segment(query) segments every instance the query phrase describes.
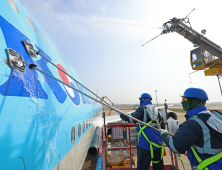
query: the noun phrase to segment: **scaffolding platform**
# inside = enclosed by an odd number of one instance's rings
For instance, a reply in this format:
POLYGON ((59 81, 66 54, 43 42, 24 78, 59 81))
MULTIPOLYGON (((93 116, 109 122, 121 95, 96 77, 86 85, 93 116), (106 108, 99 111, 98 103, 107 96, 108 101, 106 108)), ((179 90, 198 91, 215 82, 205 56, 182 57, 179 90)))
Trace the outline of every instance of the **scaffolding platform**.
MULTIPOLYGON (((137 149, 136 128, 136 124, 118 122, 120 123, 111 123, 107 125, 103 125, 102 132, 102 144, 101 148, 102 158, 102 170, 130 170, 137 169, 137 149)), ((176 155, 171 151, 170 150, 170 154, 167 155, 171 157, 171 164, 165 165, 164 164, 165 170, 179 170, 178 165, 178 163, 176 155)), ((150 166, 150 170, 153 170, 152 166, 150 166)), ((163 147, 167 147, 166 145, 163 147)))

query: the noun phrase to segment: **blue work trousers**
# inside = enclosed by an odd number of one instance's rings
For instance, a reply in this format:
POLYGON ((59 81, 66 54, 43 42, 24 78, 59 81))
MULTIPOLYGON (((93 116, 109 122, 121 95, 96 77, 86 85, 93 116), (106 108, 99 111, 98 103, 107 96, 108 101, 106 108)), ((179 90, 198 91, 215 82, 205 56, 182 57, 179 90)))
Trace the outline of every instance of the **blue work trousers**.
MULTIPOLYGON (((147 150, 142 148, 138 146, 137 147, 137 170, 149 170, 151 161, 151 155, 150 150, 147 150)), ((154 164, 153 162, 153 170, 165 170, 164 167, 163 159, 160 161, 159 160, 161 159, 161 149, 157 149, 153 151, 154 153, 154 159, 152 160, 157 161, 159 161, 157 164, 154 164)))

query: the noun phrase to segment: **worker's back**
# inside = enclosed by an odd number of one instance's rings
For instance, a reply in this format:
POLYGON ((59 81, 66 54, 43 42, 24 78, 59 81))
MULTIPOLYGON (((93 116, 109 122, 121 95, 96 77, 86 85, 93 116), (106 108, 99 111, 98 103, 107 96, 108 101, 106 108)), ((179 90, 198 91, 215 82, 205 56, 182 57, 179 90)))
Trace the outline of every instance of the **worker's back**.
MULTIPOLYGON (((157 113, 157 119, 159 122, 157 123, 156 121, 152 121, 153 118, 154 120, 152 113, 150 113, 146 112, 146 109, 148 112, 149 105, 151 106, 153 105, 149 104, 138 108, 136 111, 134 115, 131 116, 136 116, 135 114, 139 115, 141 116, 137 116, 138 119, 146 123, 150 122, 150 125, 155 127, 158 128, 158 124, 160 124, 161 128, 164 129, 165 129, 165 126, 162 115, 159 113, 157 113), (151 123, 150 121, 151 121, 153 122, 151 123), (146 113, 144 113, 145 111, 146 113)), ((162 145, 162 140, 158 132, 158 131, 146 127, 143 131, 146 135, 148 139, 152 142, 153 142, 158 145, 162 145)), ((150 150, 150 146, 147 140, 141 132, 139 135, 140 129, 139 124, 137 127, 138 142, 137 145, 142 148, 145 149, 150 150)), ((154 145, 153 148, 155 150, 157 149, 154 145)), ((143 127, 142 125, 141 127, 143 127)))

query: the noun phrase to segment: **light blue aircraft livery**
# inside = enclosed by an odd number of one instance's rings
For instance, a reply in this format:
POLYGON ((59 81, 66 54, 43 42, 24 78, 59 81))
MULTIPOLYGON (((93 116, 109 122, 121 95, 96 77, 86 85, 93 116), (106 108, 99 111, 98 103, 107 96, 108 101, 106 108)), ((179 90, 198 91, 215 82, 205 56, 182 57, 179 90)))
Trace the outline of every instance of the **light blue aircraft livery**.
POLYGON ((82 166, 96 126, 101 118, 102 105, 98 104, 88 97, 80 93, 52 78, 50 76, 54 77, 78 90, 87 94, 93 96, 88 90, 78 83, 79 82, 85 86, 75 71, 52 44, 43 31, 39 28, 26 10, 22 7, 18 1, 10 0, 0 0, 0 170, 79 170, 82 166), (49 76, 40 72, 25 64, 21 60, 49 74, 49 76), (27 50, 31 46, 42 55, 35 55, 27 50), (76 81, 66 75, 70 74, 76 81), (55 63, 56 67, 49 62, 55 63))

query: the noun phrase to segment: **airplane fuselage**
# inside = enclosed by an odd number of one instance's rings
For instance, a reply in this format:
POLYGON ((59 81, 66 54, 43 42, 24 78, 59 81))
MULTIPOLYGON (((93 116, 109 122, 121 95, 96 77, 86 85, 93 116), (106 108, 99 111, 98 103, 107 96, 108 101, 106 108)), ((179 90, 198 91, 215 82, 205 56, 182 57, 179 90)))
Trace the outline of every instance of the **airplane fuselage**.
MULTIPOLYGON (((12 0, 2 0, 0 3, 0 96, 0 170, 16 169, 21 170, 26 169, 30 170, 49 169, 80 169, 82 165, 94 131, 95 127, 100 119, 102 106, 91 99, 85 96, 49 77, 35 70, 31 70, 27 65, 24 72, 10 67, 8 59, 7 49, 12 49, 21 55, 24 61, 30 64, 35 64, 39 68, 52 76, 85 93, 92 96, 85 88, 69 77, 38 54, 37 58, 31 57, 27 52, 22 41, 24 40, 32 43, 36 51, 40 51, 42 55, 83 84, 75 71, 62 56, 31 18, 28 12, 19 3, 12 0)), ((76 58, 77 63, 79 58, 76 58)))

